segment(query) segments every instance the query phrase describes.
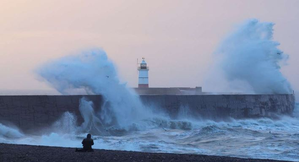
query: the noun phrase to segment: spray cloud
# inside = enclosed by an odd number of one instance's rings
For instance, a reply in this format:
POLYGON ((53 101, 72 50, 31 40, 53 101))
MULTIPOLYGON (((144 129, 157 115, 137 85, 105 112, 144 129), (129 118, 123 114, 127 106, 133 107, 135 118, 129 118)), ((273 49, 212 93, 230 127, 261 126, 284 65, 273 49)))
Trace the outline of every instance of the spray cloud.
POLYGON ((240 25, 238 29, 228 36, 222 43, 216 52, 217 60, 213 68, 212 72, 215 77, 211 77, 212 83, 223 82, 220 84, 226 84, 233 91, 257 93, 274 93, 278 94, 285 93, 290 93, 292 92, 290 84, 280 71, 280 68, 283 62, 287 60, 288 56, 278 49, 279 43, 272 40, 273 38, 273 23, 261 22, 255 19, 246 21, 240 25), (223 76, 224 80, 221 80, 223 76))
POLYGON ((142 120, 145 114, 143 106, 137 95, 136 95, 124 84, 120 83, 114 64, 108 58, 105 52, 100 49, 96 49, 83 52, 77 55, 65 57, 46 64, 38 69, 37 73, 48 83, 62 94, 70 94, 72 89, 85 89, 90 94, 99 94, 104 97, 105 103, 102 107, 100 113, 93 112, 93 104, 83 99, 81 100, 80 107, 85 107, 86 109, 79 108, 82 115, 86 121, 82 124, 86 127, 91 125, 90 120, 92 118, 96 125, 116 126, 124 128, 134 123, 135 121, 142 120), (104 115, 93 116, 97 114, 106 114, 104 115))

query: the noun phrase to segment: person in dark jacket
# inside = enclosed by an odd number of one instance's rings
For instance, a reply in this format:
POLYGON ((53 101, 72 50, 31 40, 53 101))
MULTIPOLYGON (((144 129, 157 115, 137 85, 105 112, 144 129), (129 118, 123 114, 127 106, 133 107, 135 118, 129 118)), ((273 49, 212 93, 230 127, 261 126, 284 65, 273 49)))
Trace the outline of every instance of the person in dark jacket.
POLYGON ((87 134, 87 138, 83 139, 82 143, 83 147, 83 149, 76 149, 77 152, 91 152, 93 151, 92 146, 93 145, 94 145, 93 139, 91 139, 91 134, 87 134))

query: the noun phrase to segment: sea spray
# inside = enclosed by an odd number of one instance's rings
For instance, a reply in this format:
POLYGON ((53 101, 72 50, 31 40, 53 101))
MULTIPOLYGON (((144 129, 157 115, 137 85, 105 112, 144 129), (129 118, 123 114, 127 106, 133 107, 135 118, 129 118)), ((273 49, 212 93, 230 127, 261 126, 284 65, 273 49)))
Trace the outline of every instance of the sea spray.
MULTIPOLYGON (((80 129, 83 131, 86 131, 95 134, 100 134, 101 131, 100 128, 103 128, 103 125, 100 119, 97 117, 93 107, 93 102, 91 101, 86 100, 84 97, 80 99, 80 103, 79 108, 82 118, 83 116, 84 121, 81 125, 80 129)), ((108 122, 111 123, 111 121, 108 122)), ((109 116, 108 114, 107 116, 109 116)))
MULTIPOLYGON (((11 127, 4 125, 0 123, 0 139, 3 138, 20 138, 25 136, 16 128, 11 127)), ((0 141, 1 143, 1 139, 0 141)))
POLYGON ((77 120, 76 116, 69 112, 64 112, 60 118, 60 119, 55 122, 49 130, 49 131, 61 134, 74 134, 78 132, 77 124, 77 120))
POLYGON ((86 110, 80 109, 85 120, 85 126, 90 125, 88 122, 100 119, 101 122, 97 121, 96 126, 100 123, 110 126, 113 125, 113 126, 126 129, 134 123, 143 119, 150 115, 150 111, 146 110, 136 94, 135 94, 124 84, 119 81, 119 78, 115 67, 111 60, 109 60, 105 52, 100 49, 96 49, 83 52, 77 55, 69 56, 50 62, 39 68, 37 72, 43 79, 58 91, 63 94, 69 94, 74 89, 83 89, 90 94, 99 94, 104 97, 105 103, 108 102, 105 106, 101 108, 103 113, 96 113, 106 115, 99 118, 88 119, 93 115, 87 113, 93 113, 89 104, 81 100, 81 104, 85 104, 86 110))
POLYGON ((256 19, 252 19, 244 22, 221 43, 215 54, 216 60, 214 65, 211 69, 211 77, 209 77, 208 82, 214 85, 208 84, 206 86, 218 88, 218 91, 229 91, 259 93, 272 93, 276 94, 287 93, 293 93, 290 84, 280 71, 281 66, 287 60, 288 56, 278 49, 279 43, 274 41, 273 40, 273 23, 264 22, 260 22, 256 19), (225 87, 219 87, 219 85, 225 85, 229 87, 229 89, 225 89, 225 87))

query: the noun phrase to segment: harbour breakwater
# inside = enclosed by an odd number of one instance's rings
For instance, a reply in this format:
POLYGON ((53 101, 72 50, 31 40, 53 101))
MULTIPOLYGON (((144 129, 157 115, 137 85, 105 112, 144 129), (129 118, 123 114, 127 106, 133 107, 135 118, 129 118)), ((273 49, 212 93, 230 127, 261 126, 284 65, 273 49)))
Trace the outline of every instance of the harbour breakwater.
MULTIPOLYGON (((174 119, 182 117, 207 119, 220 120, 227 118, 234 118, 238 119, 243 118, 270 117, 276 117, 282 114, 291 115, 295 106, 295 99, 293 94, 270 94, 268 95, 141 95, 140 98, 144 105, 149 108, 162 111, 168 114, 172 118, 174 119)), ((77 118, 77 123, 80 124, 83 122, 79 109, 80 99, 83 97, 93 102, 95 110, 99 110, 104 103, 104 98, 100 95, 70 95, 42 96, 34 95, 36 96, 0 96, 0 123, 15 125, 25 133, 29 133, 39 129, 46 128, 59 119, 63 113, 68 112, 75 114, 77 118)))

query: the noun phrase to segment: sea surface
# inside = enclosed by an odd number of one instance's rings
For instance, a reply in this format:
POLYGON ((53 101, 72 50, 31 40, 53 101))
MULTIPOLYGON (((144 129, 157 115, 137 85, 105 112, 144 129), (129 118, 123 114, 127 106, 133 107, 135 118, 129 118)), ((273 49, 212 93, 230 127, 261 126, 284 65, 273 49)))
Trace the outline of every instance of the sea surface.
MULTIPOLYGON (((281 116, 281 118, 275 120, 267 118, 236 120, 232 119, 225 121, 216 122, 211 120, 194 120, 182 119, 178 120, 152 119, 146 122, 154 126, 138 130, 130 131, 120 135, 93 135, 95 143, 94 148, 101 149, 138 151, 147 152, 190 154, 200 154, 226 156, 253 158, 299 161, 299 104, 297 104, 293 116, 281 116)), ((81 147, 81 141, 87 135, 75 133, 75 128, 71 125, 61 125, 55 130, 37 136, 23 134, 15 128, 13 128, 0 124, 0 142, 5 143, 39 145, 51 146, 74 147, 81 147)), ((61 121, 74 120, 72 114, 66 113, 61 121)))

